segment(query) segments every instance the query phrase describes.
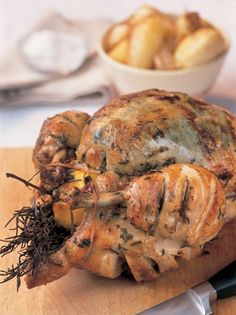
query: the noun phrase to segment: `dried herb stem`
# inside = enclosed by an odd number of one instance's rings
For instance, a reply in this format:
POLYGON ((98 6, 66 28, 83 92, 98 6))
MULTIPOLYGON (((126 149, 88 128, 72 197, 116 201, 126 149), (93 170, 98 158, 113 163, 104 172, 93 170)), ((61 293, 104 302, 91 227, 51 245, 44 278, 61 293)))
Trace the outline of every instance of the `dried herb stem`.
POLYGON ((7 224, 7 225, 15 219, 15 227, 10 230, 15 230, 15 235, 7 238, 3 241, 7 243, 0 248, 0 254, 2 257, 12 252, 16 249, 19 248, 18 255, 19 253, 18 261, 16 266, 13 265, 5 271, 0 270, 0 276, 5 277, 0 283, 8 281, 15 277, 17 280, 17 290, 19 289, 21 277, 28 273, 34 273, 40 263, 44 263, 48 258, 48 256, 56 251, 63 246, 67 238, 71 236, 71 232, 63 228, 56 225, 52 209, 52 204, 48 203, 39 205, 35 205, 34 207, 23 207, 22 209, 15 211, 12 217, 7 224))
POLYGON ((15 179, 23 183, 28 187, 31 187, 41 192, 42 193, 46 193, 46 191, 42 188, 32 183, 31 182, 24 179, 14 174, 10 173, 6 173, 6 177, 15 179))

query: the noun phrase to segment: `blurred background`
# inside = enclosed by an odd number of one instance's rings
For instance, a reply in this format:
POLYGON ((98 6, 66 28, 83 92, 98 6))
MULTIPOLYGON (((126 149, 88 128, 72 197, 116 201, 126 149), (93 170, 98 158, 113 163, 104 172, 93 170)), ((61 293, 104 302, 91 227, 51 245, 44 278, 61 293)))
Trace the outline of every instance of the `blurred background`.
MULTIPOLYGON (((21 74, 19 69, 14 75, 15 67, 12 52, 19 45, 19 41, 49 12, 56 12, 71 20, 79 21, 83 19, 87 20, 85 29, 91 28, 90 32, 93 36, 92 42, 94 53, 97 39, 98 40, 96 23, 100 18, 105 20, 104 28, 113 22, 123 20, 132 14, 136 9, 145 4, 152 5, 163 12, 178 14, 188 11, 196 11, 205 19, 211 22, 223 30, 230 40, 230 48, 220 74, 217 78, 214 85, 204 98, 210 102, 222 105, 236 113, 236 31, 236 0, 174 0, 157 1, 151 0, 147 1, 139 0, 132 1, 118 0, 102 0, 98 1, 92 0, 23 0, 19 1, 9 0, 0 0, 0 82, 4 81, 8 74, 13 71, 13 78, 21 74)), ((50 105, 36 104, 32 106, 9 106, 5 101, 5 96, 9 96, 9 92, 0 94, 4 96, 2 106, 0 101, 0 147, 33 146, 41 125, 46 118, 64 110, 75 108, 91 114, 110 99, 114 95, 113 91, 101 65, 97 66, 98 59, 90 64, 88 68, 84 67, 79 73, 82 80, 73 82, 68 79, 65 83, 61 82, 61 86, 52 87, 55 96, 61 97, 59 92, 68 86, 74 86, 74 91, 86 90, 86 93, 82 93, 82 100, 75 106, 66 101, 58 107, 56 103, 50 105), (83 96, 88 93, 92 96, 84 101, 83 96), (98 90, 102 97, 96 99, 98 90)), ((39 93, 45 93, 45 89, 41 89, 39 93)))
POLYGON ((231 48, 223 69, 222 74, 217 81, 213 92, 218 94, 225 95, 236 98, 236 89, 232 88, 236 85, 236 35, 235 31, 236 27, 236 0, 172 0, 159 1, 151 0, 147 1, 139 0, 134 0, 130 1, 122 0, 117 1, 115 0, 65 0, 23 0, 19 1, 11 0, 0 0, 0 55, 6 53, 11 46, 15 44, 15 41, 28 31, 33 24, 49 10, 54 10, 64 15, 69 18, 78 19, 80 18, 107 17, 117 21, 123 19, 134 12, 134 10, 144 4, 148 4, 153 5, 161 10, 168 12, 179 13, 186 11, 197 11, 204 17, 223 29, 229 36, 231 40, 231 48), (232 85, 228 86, 229 78, 232 85))

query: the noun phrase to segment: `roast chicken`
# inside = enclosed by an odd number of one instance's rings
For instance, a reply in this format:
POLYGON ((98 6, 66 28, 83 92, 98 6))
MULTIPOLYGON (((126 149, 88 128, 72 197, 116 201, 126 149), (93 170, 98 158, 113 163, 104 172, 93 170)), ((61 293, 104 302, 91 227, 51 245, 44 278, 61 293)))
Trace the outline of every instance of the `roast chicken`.
MULTIPOLYGON (((54 224, 52 230, 64 235, 54 247, 50 229, 46 236, 53 249, 47 249, 47 255, 35 263, 34 257, 38 248, 28 251, 27 261, 22 274, 26 274, 26 281, 28 288, 46 284, 63 276, 73 267, 84 269, 105 277, 116 278, 124 272, 128 273, 138 281, 154 280, 163 272, 178 268, 183 260, 190 260, 202 254, 205 244, 216 238, 224 224, 236 216, 236 118, 224 109, 193 98, 183 93, 161 91, 153 89, 116 98, 96 112, 92 117, 84 113, 74 111, 62 113, 48 119, 43 125, 33 153, 33 161, 40 174, 40 184, 38 190, 34 193, 36 217, 30 220, 41 220, 47 213, 54 224)), ((25 224, 21 231, 34 236, 34 231, 25 224)), ((1 253, 6 253, 13 244, 3 247, 1 253)), ((31 250, 35 238, 27 243, 31 250)))

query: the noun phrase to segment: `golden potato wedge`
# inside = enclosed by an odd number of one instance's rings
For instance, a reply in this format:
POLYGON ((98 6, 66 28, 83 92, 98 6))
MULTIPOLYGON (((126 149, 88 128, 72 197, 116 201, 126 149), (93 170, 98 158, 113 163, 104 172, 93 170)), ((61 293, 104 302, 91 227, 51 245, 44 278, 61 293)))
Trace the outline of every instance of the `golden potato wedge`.
POLYGON ((127 63, 132 66, 142 68, 150 69, 153 65, 153 60, 155 53, 162 44, 166 33, 161 18, 157 16, 153 17, 149 17, 145 19, 145 20, 134 26, 131 34, 130 41, 128 49, 128 58, 127 63))
POLYGON ((174 56, 172 50, 167 46, 163 45, 161 49, 155 54, 154 59, 154 65, 155 69, 164 70, 171 70, 176 68, 174 56))
POLYGON ((179 16, 176 21, 176 31, 177 41, 180 41, 181 39, 195 31, 201 27, 202 27, 202 22, 198 13, 194 12, 189 12, 179 16))
POLYGON ((175 23, 172 17, 171 17, 167 15, 165 16, 163 15, 162 17, 164 29, 165 29, 166 35, 168 37, 176 37, 176 31, 175 27, 176 29, 175 23))
POLYGON ((108 55, 115 60, 122 63, 126 63, 128 58, 128 50, 129 44, 128 39, 125 39, 120 42, 112 49, 108 52, 108 55))
POLYGON ((135 12, 134 14, 128 21, 131 25, 134 24, 136 24, 144 21, 149 17, 156 17, 160 19, 161 19, 162 23, 167 35, 171 33, 173 36, 173 33, 175 33, 174 19, 171 15, 163 13, 155 8, 147 5, 144 5, 135 12))
POLYGON ((176 49, 174 56, 177 67, 181 68, 185 68, 200 65, 206 63, 219 55, 227 49, 226 41, 223 36, 218 30, 211 28, 202 28, 185 37, 179 44, 176 49))
POLYGON ((115 47, 120 41, 128 36, 130 27, 129 27, 128 23, 125 22, 114 25, 111 29, 110 29, 104 40, 104 47, 106 51, 108 51, 115 47))
POLYGON ((129 20, 130 23, 133 24, 140 22, 140 21, 149 16, 158 14, 159 12, 159 11, 151 6, 145 5, 144 5, 137 9, 136 11, 131 17, 129 20))

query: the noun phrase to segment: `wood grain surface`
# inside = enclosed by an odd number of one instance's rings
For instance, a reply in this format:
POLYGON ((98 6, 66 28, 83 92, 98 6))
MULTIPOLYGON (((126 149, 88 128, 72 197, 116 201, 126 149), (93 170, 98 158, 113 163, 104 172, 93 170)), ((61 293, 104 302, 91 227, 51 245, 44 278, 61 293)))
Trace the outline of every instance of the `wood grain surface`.
MULTIPOLYGON (((210 254, 201 257, 185 265, 182 269, 162 275, 158 280, 147 283, 139 283, 123 278, 111 280, 96 276, 84 271, 74 269, 65 277, 49 285, 28 290, 23 280, 18 294, 16 290, 16 284, 14 280, 0 285, 0 315, 48 315, 85 315, 109 315, 131 315, 183 292, 188 288, 193 286, 206 279, 236 258, 236 222, 231 222, 224 227, 218 239, 209 246, 210 254)), ((28 179, 34 174, 31 158, 32 149, 0 149, 0 239, 12 234, 9 230, 4 229, 4 225, 11 216, 13 211, 24 205, 30 205, 31 192, 22 184, 11 179, 6 179, 4 174, 8 171, 28 179)), ((214 315, 236 315, 236 296, 227 299, 215 302, 212 307, 214 315)), ((4 269, 14 261, 14 256, 0 258, 0 269, 4 269)))

